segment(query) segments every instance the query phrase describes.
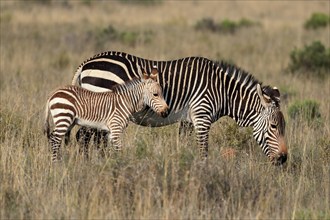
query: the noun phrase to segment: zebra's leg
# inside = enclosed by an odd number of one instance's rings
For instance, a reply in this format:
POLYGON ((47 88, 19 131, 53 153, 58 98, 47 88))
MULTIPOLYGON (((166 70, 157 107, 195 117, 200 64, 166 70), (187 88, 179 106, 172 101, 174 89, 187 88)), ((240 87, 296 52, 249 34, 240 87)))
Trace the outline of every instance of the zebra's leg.
POLYGON ((203 116, 200 116, 196 118, 195 119, 193 122, 198 145, 199 145, 199 152, 202 159, 206 159, 208 156, 208 144, 209 132, 212 123, 210 119, 207 115, 203 116))
POLYGON ((94 142, 97 148, 97 149, 101 155, 101 157, 104 157, 105 155, 105 151, 107 147, 108 143, 108 136, 109 132, 108 131, 100 130, 102 131, 97 131, 97 132, 94 137, 94 142))
POLYGON ((108 136, 111 142, 112 143, 115 150, 115 152, 121 152, 122 148, 122 142, 121 137, 123 132, 123 128, 119 125, 112 125, 109 127, 110 135, 108 136))
POLYGON ((179 130, 179 135, 182 136, 190 136, 193 132, 194 131, 194 127, 193 123, 186 121, 180 121, 179 130))
POLYGON ((60 149, 62 138, 63 140, 63 135, 58 134, 55 129, 49 136, 49 142, 51 146, 52 152, 52 161, 55 162, 59 159, 59 147, 60 149))
POLYGON ((85 127, 81 127, 76 134, 76 139, 80 146, 80 152, 84 152, 84 154, 88 159, 88 146, 93 134, 97 132, 97 130, 95 129, 85 127))
POLYGON ((102 131, 97 131, 94 136, 94 144, 96 145, 97 149, 99 149, 101 144, 103 143, 106 148, 107 144, 107 140, 108 136, 107 138, 108 133, 107 131, 101 130, 102 131))
POLYGON ((71 131, 72 130, 67 130, 69 131, 65 134, 64 141, 65 145, 68 145, 70 139, 71 131))
POLYGON ((67 146, 70 140, 71 131, 74 126, 74 123, 70 125, 64 137, 65 146, 66 144, 67 146))

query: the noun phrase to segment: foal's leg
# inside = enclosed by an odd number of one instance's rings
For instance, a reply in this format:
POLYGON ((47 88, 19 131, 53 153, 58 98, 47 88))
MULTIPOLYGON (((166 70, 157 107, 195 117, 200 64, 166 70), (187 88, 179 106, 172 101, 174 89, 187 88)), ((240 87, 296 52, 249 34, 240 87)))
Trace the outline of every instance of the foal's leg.
POLYGON ((49 139, 48 139, 52 149, 52 161, 55 162, 58 160, 59 160, 59 149, 61 145, 62 140, 65 133, 63 134, 59 133, 56 129, 54 129, 49 136, 49 139))
POLYGON ((113 145, 115 150, 115 152, 121 152, 122 148, 122 142, 121 138, 123 131, 123 129, 121 125, 115 124, 109 126, 109 132, 110 130, 109 138, 113 145))

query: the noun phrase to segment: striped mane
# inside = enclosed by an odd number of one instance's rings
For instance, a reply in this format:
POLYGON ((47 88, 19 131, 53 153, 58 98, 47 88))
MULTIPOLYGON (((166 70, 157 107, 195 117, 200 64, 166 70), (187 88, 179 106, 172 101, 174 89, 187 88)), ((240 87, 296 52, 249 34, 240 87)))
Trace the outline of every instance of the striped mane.
POLYGON ((141 83, 141 79, 136 77, 135 77, 131 80, 126 81, 124 84, 117 84, 112 87, 112 91, 115 93, 122 93, 132 89, 141 83))
POLYGON ((263 92, 264 93, 269 96, 274 103, 278 106, 279 106, 280 102, 280 98, 279 100, 280 95, 278 91, 274 90, 272 87, 268 86, 262 86, 262 84, 263 83, 254 78, 254 76, 234 65, 225 63, 226 62, 216 62, 217 66, 221 69, 223 74, 227 72, 227 73, 229 77, 233 77, 240 86, 247 87, 255 88, 257 84, 261 84, 263 92))
POLYGON ((216 63, 222 71, 221 71, 223 74, 227 72, 227 73, 229 77, 233 77, 241 86, 247 86, 252 85, 252 87, 254 87, 258 84, 262 85, 261 84, 263 83, 260 82, 247 72, 234 65, 226 63, 222 61, 220 62, 216 62, 216 63))

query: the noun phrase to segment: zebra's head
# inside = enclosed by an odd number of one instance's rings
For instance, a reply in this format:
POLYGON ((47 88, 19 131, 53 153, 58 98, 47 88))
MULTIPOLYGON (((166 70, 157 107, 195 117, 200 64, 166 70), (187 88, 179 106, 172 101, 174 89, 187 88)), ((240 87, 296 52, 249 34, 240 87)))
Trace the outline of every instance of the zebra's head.
POLYGON ((144 70, 142 80, 145 84, 144 88, 143 95, 144 104, 148 106, 155 112, 159 115, 165 118, 168 114, 168 106, 165 100, 164 99, 162 89, 157 79, 158 73, 158 71, 154 66, 150 74, 147 74, 144 70))
POLYGON ((270 158, 273 163, 279 165, 284 163, 287 159, 287 148, 285 142, 285 122, 283 114, 280 110, 280 95, 279 91, 276 87, 272 88, 268 86, 261 88, 260 84, 257 84, 257 91, 262 107, 262 109, 257 117, 253 127, 253 135, 261 147, 262 151, 270 158))

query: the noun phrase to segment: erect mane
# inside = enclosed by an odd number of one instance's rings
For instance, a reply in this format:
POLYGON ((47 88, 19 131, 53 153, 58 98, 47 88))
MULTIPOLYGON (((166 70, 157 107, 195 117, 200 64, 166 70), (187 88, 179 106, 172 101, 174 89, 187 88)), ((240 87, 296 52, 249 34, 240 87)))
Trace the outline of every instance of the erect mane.
POLYGON ((245 87, 256 88, 256 85, 259 84, 261 85, 263 93, 269 96, 274 103, 278 106, 279 106, 280 100, 280 95, 278 90, 275 90, 271 87, 267 85, 268 86, 262 86, 262 82, 258 81, 254 76, 234 65, 230 64, 228 64, 222 61, 223 62, 217 62, 217 64, 222 70, 225 75, 226 71, 229 77, 234 77, 234 78, 241 86, 245 87))
POLYGON ((131 80, 125 81, 124 84, 117 84, 112 87, 112 91, 115 93, 121 93, 129 90, 133 88, 139 84, 140 82, 141 84, 141 79, 136 77, 135 77, 131 80))
POLYGON ((242 86, 246 86, 254 88, 257 84, 262 84, 262 82, 261 82, 256 79, 252 75, 240 68, 232 64, 229 64, 225 62, 221 61, 222 62, 216 62, 216 63, 222 70, 222 71, 224 75, 227 71, 227 75, 230 77, 234 77, 235 80, 242 86))

